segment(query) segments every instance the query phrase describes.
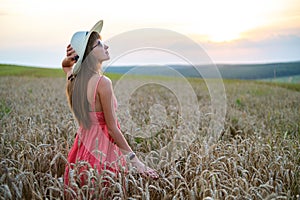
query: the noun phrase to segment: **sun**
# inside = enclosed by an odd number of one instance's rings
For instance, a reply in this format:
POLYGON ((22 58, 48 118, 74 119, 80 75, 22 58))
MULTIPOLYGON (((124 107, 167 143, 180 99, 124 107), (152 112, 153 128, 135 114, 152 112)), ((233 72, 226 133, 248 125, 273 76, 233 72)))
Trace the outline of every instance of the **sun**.
POLYGON ((216 19, 210 19, 209 24, 202 23, 201 27, 195 26, 193 24, 188 28, 187 32, 191 33, 191 35, 197 36, 198 39, 213 42, 217 43, 224 42, 229 42, 231 41, 240 39, 245 31, 246 31, 252 28, 250 27, 243 27, 242 24, 244 22, 237 22, 233 23, 232 21, 228 20, 227 23, 222 23, 216 19))
POLYGON ((260 21, 255 19, 255 17, 249 18, 251 17, 245 16, 239 17, 237 13, 229 12, 225 14, 212 14, 209 18, 204 21, 199 21, 191 23, 190 30, 195 33, 193 34, 200 33, 205 36, 206 39, 212 42, 227 42, 240 39, 244 32, 246 32, 260 25, 260 21), (195 24, 202 24, 199 26, 195 26, 195 24))
POLYGON ((246 1, 233 0, 223 1, 219 1, 214 0, 210 1, 207 1, 199 8, 193 12, 187 13, 185 21, 187 23, 185 27, 187 32, 195 35, 196 34, 202 35, 205 39, 214 42, 226 42, 241 39, 244 33, 274 22, 274 18, 282 6, 282 3, 275 3, 271 0, 267 0, 262 2, 258 0, 246 1))
POLYGON ((207 35, 208 40, 214 42, 227 42, 235 40, 240 39, 242 31, 240 30, 235 29, 235 27, 233 26, 231 27, 221 28, 217 28, 208 32, 207 35))

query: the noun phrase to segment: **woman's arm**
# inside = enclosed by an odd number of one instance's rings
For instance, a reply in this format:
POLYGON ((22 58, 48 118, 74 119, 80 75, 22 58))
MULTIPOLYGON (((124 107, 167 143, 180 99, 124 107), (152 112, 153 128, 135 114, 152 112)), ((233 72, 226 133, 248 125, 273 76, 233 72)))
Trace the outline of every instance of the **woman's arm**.
POLYGON ((120 130, 117 125, 117 120, 115 112, 113 94, 112 83, 110 79, 104 76, 99 84, 98 91, 96 92, 100 93, 100 95, 101 103, 105 118, 106 123, 109 131, 109 133, 114 140, 114 141, 120 149, 125 155, 133 151, 127 142, 124 136, 120 130))
POLYGON ((77 55, 75 51, 71 46, 70 43, 67 47, 67 56, 63 59, 62 64, 63 71, 68 75, 69 74, 72 72, 72 67, 76 62, 77 60, 75 58, 77 55))
MULTIPOLYGON (((100 94, 100 98, 102 107, 104 114, 105 120, 110 134, 116 144, 120 149, 124 155, 127 155, 132 152, 132 150, 121 131, 120 130, 117 125, 117 120, 115 112, 114 103, 114 97, 111 80, 104 76, 99 84, 98 91, 96 91, 100 94)), ((146 166, 135 156, 131 161, 132 164, 136 167, 139 172, 156 180, 159 176, 156 171, 146 166)))

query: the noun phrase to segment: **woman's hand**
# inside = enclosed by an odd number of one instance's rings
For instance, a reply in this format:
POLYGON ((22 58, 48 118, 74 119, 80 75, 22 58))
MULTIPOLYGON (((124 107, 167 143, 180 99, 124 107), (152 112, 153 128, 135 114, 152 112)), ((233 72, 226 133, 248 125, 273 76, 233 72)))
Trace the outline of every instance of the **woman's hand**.
POLYGON ((66 56, 62 62, 62 67, 65 68, 69 68, 73 66, 77 61, 78 60, 78 56, 77 54, 70 44, 67 47, 67 52, 66 50, 67 55, 66 56))
POLYGON ((150 178, 154 179, 158 179, 159 177, 158 173, 153 169, 149 167, 148 167, 143 163, 136 157, 131 161, 132 165, 136 167, 138 172, 142 174, 144 176, 150 177, 150 178))

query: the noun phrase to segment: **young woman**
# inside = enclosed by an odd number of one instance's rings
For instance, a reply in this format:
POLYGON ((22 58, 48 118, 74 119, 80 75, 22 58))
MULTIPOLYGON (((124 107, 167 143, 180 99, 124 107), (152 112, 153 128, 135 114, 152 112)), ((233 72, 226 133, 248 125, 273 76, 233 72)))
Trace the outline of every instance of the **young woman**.
POLYGON ((73 163, 84 162, 89 163, 90 167, 100 170, 107 169, 113 172, 118 172, 119 168, 126 165, 126 162, 130 162, 137 168, 138 172, 155 179, 159 177, 156 171, 146 166, 141 162, 129 146, 120 129, 115 113, 117 105, 116 99, 113 91, 111 79, 101 74, 101 70, 102 62, 110 59, 108 49, 109 47, 102 42, 100 34, 103 23, 102 19, 89 31, 76 32, 71 39, 71 43, 67 48, 67 55, 62 62, 62 67, 67 76, 67 96, 70 108, 79 124, 79 126, 73 146, 70 151, 68 157, 68 162, 72 165, 67 165, 64 180, 67 185, 69 182, 70 174, 73 163))

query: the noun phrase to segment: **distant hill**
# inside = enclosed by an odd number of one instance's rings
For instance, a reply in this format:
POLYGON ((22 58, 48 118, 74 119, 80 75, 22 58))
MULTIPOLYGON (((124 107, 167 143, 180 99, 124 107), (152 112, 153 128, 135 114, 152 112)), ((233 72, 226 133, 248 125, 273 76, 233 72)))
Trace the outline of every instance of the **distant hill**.
MULTIPOLYGON (((295 80, 298 80, 300 75, 300 61, 298 62, 277 63, 261 64, 238 64, 234 65, 226 64, 219 64, 217 65, 219 72, 223 79, 238 79, 253 80, 272 79, 276 78, 276 80, 288 80, 292 77, 299 77, 295 80)), ((179 75, 187 77, 196 77, 203 78, 203 74, 205 74, 205 78, 217 78, 216 74, 212 65, 191 66, 187 65, 164 65, 160 66, 156 65, 150 65, 146 66, 112 66, 103 69, 105 73, 114 76, 127 73, 136 75, 173 76, 177 76, 179 75)), ((64 72, 60 69, 55 69, 21 66, 2 64, 0 64, 0 76, 22 76, 45 77, 64 77, 64 72)))
MULTIPOLYGON (((218 69, 223 79, 263 79, 284 77, 300 75, 300 61, 298 62, 277 63, 261 64, 237 64, 233 65, 227 64, 217 64, 218 69)), ((110 73, 114 73, 123 74, 125 73, 141 75, 154 75, 173 76, 176 72, 186 77, 203 77, 195 68, 199 69, 200 73, 205 74, 207 78, 215 78, 216 76, 210 65, 204 65, 195 67, 186 65, 178 65, 158 66, 117 66, 107 67, 104 72, 110 73)))
POLYGON ((300 62, 290 62, 286 63, 278 63, 260 64, 228 65, 217 65, 220 70, 223 77, 226 78, 233 79, 231 78, 244 79, 258 79, 275 78, 293 76, 300 75, 300 62))

